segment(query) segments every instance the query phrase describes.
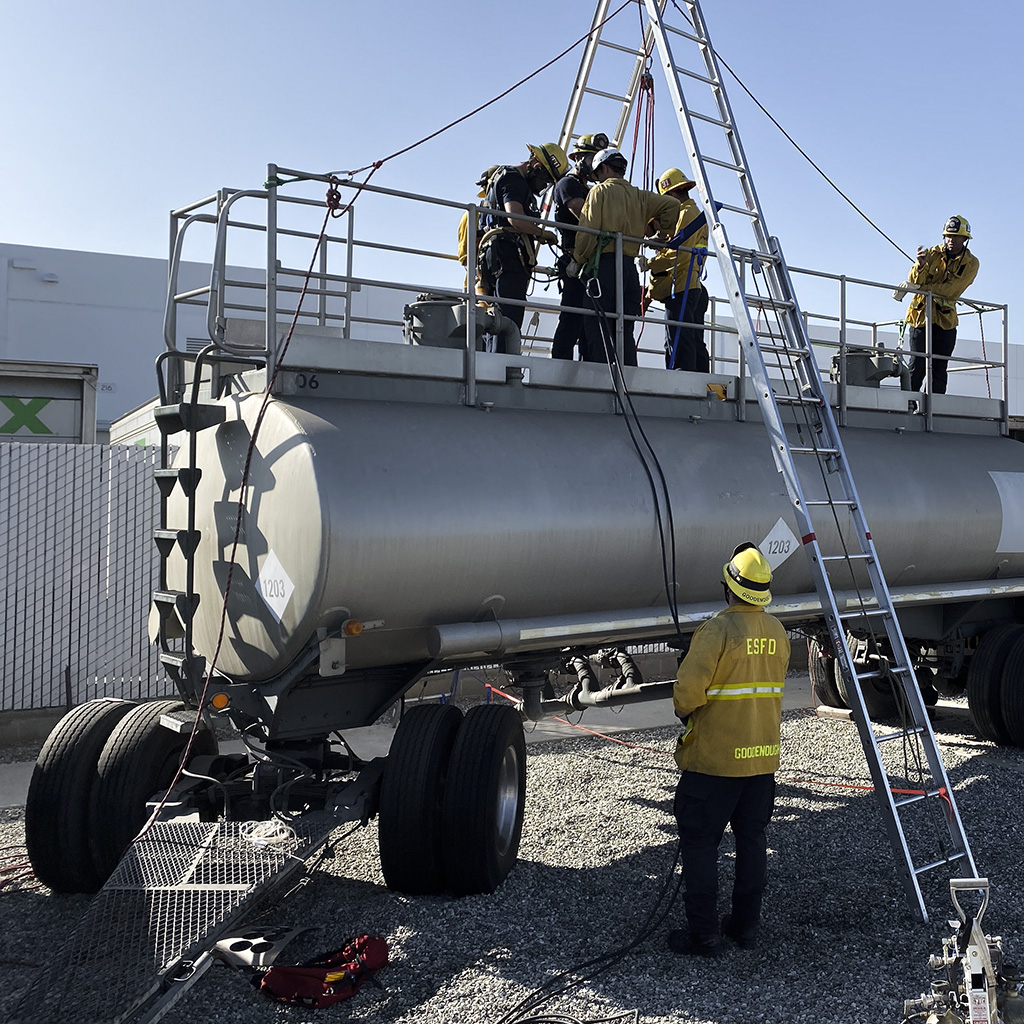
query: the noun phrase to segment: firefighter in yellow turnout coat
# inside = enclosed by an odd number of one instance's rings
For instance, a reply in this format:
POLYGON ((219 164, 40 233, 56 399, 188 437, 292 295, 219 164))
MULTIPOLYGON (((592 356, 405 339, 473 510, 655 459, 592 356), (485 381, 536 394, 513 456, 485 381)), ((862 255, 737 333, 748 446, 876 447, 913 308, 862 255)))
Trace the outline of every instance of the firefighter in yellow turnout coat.
POLYGON ((731 825, 736 841, 736 861, 731 913, 721 921, 721 932, 745 949, 755 946, 767 873, 767 849, 765 831, 774 809, 775 773, 779 765, 781 705, 791 648, 783 624, 763 609, 770 603, 771 568, 755 545, 741 544, 723 569, 728 606, 697 629, 679 669, 674 690, 674 709, 684 725, 674 757, 682 771, 673 807, 679 825, 688 928, 670 932, 668 943, 673 952, 714 956, 720 951, 720 928, 717 908, 718 850, 726 825, 731 825))
MULTIPOLYGON (((931 350, 934 356, 951 356, 955 348, 958 320, 956 301, 972 285, 978 274, 979 261, 966 245, 972 236, 969 222, 964 216, 954 215, 944 224, 942 244, 928 248, 918 247, 916 260, 905 282, 893 294, 901 300, 911 286, 933 293, 931 350)), ((918 292, 911 301, 906 312, 906 339, 912 352, 916 353, 911 369, 911 391, 920 391, 927 371, 923 354, 926 350, 927 308, 925 295, 918 292)), ((932 394, 946 394, 949 365, 947 358, 936 358, 927 374, 932 383, 932 394)))

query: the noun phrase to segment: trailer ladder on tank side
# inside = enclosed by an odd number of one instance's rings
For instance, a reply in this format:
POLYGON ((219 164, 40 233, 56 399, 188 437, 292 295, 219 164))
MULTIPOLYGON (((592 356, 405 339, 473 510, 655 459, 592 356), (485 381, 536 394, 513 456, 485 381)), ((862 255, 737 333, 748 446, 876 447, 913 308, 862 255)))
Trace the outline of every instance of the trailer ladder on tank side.
POLYGON ((922 920, 928 919, 919 879, 925 871, 956 863, 959 873, 978 874, 853 479, 779 242, 768 233, 723 81, 720 59, 713 49, 697 0, 644 0, 648 19, 626 96, 599 87, 593 77, 609 0, 599 0, 593 33, 582 60, 562 134, 562 144, 573 138, 583 96, 603 97, 621 105, 616 139, 620 139, 636 96, 638 78, 657 56, 667 83, 738 330, 741 354, 751 377, 779 473, 783 476, 861 739, 877 797, 913 913, 922 920), (901 725, 885 734, 874 734, 864 690, 889 686, 901 715, 901 725), (741 249, 732 247, 723 220, 727 217, 753 238, 746 256, 767 287, 767 295, 748 295, 739 260, 741 249), (823 499, 806 501, 797 463, 820 472, 823 499), (752 319, 751 304, 778 321, 763 344, 752 319), (849 638, 858 633, 869 635, 870 658, 855 660, 849 638), (685 78, 693 93, 710 94, 711 106, 699 111, 690 104, 680 82, 685 78), (694 51, 686 68, 676 61, 670 40, 694 51), (835 592, 852 584, 858 597, 840 609, 835 592), (923 843, 918 830, 921 807, 929 807, 923 843), (668 8, 682 16, 675 27, 666 22, 668 8), (733 202, 717 202, 738 185, 740 191, 733 202), (776 376, 770 380, 765 356, 773 356, 776 376), (918 785, 907 785, 913 761, 918 785), (715 196, 712 179, 725 187, 715 196))

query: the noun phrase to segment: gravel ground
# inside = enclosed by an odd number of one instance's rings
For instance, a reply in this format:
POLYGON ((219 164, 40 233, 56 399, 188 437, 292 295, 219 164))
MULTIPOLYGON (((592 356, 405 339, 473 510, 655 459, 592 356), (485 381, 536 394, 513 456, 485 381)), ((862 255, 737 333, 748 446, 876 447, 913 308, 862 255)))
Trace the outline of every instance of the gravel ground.
MULTIPOLYGON (((671 758, 674 728, 619 736, 636 747, 587 737, 529 747, 529 796, 519 862, 496 894, 468 898, 404 897, 385 890, 379 869, 374 823, 343 840, 302 889, 264 915, 274 925, 317 924, 320 930, 288 947, 281 962, 295 962, 361 931, 384 935, 390 944, 391 962, 379 975, 383 991, 367 985, 352 999, 320 1012, 286 1008, 261 1000, 242 976, 217 966, 163 1019, 170 1024, 336 1021, 496 1024, 507 1010, 553 975, 639 938, 672 866, 676 846, 671 804, 677 773, 671 758)), ((600 974, 544 1007, 560 1021, 596 1019, 634 1010, 645 1024, 704 1024, 900 1022, 903 1001, 929 987, 928 956, 939 952, 952 914, 946 877, 924 877, 930 922, 916 924, 909 913, 876 803, 868 791, 865 762, 854 725, 793 710, 784 714, 784 743, 776 815, 770 831, 770 880, 759 948, 710 961, 672 956, 665 948, 665 933, 682 922, 681 900, 631 952, 600 974)), ((979 869, 993 881, 985 930, 1001 934, 1010 959, 1024 956, 1024 881, 1021 788, 1024 777, 1024 751, 993 746, 973 737, 964 710, 944 711, 935 728, 979 869)), ((57 954, 63 934, 86 908, 88 897, 60 897, 22 884, 0 891, 0 1018, 6 1016, 45 959, 57 954)), ((22 811, 0 812, 0 848, 22 842, 22 811)), ((728 834, 722 856, 723 893, 732 874, 728 834)))

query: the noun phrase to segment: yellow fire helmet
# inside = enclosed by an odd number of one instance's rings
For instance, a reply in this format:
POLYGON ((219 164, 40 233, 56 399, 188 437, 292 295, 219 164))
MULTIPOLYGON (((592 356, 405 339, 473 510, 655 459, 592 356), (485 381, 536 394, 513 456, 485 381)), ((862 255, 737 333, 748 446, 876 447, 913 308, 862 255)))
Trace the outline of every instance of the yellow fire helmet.
POLYGON ((960 215, 954 215, 949 218, 944 225, 943 232, 943 236, 961 236, 969 240, 972 237, 968 220, 960 215))
POLYGON ((574 148, 570 152, 568 156, 572 159, 583 156, 596 153, 610 145, 608 137, 605 133, 591 133, 580 136, 576 141, 574 148))
POLYGON ((541 146, 527 144, 531 154, 551 177, 553 182, 557 182, 568 170, 569 163, 564 150, 556 143, 547 143, 541 146))
POLYGON ((662 173, 657 182, 659 193, 664 194, 681 187, 690 188, 694 186, 695 182, 688 177, 683 171, 677 168, 671 168, 662 173))
POLYGON ((753 605, 766 606, 771 603, 772 597, 769 588, 772 577, 771 566, 754 544, 746 542, 736 548, 730 561, 723 566, 723 574, 725 582, 729 589, 743 601, 753 605))

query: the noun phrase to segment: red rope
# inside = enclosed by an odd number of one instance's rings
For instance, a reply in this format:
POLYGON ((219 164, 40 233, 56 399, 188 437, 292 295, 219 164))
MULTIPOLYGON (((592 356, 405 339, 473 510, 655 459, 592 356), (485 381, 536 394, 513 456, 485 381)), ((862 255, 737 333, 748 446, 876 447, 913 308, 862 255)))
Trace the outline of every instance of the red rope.
POLYGON ((41 883, 36 879, 30 862, 27 858, 27 847, 20 845, 12 845, 0 848, 0 861, 13 861, 0 865, 0 889, 16 886, 22 884, 29 888, 41 888, 41 883))

